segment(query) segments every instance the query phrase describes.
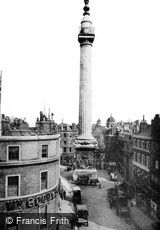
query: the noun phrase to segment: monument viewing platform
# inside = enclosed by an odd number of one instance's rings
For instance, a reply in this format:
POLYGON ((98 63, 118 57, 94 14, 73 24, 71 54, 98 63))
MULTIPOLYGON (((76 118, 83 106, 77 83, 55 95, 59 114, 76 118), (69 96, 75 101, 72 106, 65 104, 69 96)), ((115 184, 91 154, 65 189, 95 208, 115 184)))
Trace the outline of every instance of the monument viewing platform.
POLYGON ((95 36, 95 28, 93 27, 89 27, 85 26, 87 27, 80 27, 79 30, 79 36, 88 36, 86 35, 91 36, 95 36))

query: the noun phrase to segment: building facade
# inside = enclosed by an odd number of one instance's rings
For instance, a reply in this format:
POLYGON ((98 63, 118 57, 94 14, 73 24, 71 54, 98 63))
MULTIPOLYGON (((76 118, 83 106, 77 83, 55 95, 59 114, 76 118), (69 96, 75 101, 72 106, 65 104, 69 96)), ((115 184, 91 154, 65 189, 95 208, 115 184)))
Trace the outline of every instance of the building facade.
POLYGON ((128 182, 132 179, 132 157, 133 153, 132 146, 132 134, 127 130, 122 130, 124 131, 119 134, 119 139, 121 139, 122 143, 122 148, 118 157, 118 169, 121 174, 124 178, 125 182, 129 183, 128 182))
POLYGON ((40 115, 38 119, 37 117, 36 126, 36 133, 37 131, 40 135, 42 132, 42 134, 46 133, 47 134, 53 134, 58 133, 58 126, 53 119, 53 113, 50 114, 50 111, 47 117, 42 111, 40 111, 40 115))
MULTIPOLYGON (((46 217, 47 213, 57 213, 59 206, 59 197, 58 193, 59 179, 59 163, 60 141, 60 137, 59 133, 54 135, 30 136, 0 136, 0 209, 0 215, 10 216, 14 218, 19 215, 30 214, 37 214, 37 217, 46 217)), ((49 229, 54 227, 47 223, 41 223, 37 225, 31 225, 29 229, 49 229)), ((1 229, 19 229, 15 222, 9 225, 1 222, 1 229)), ((22 229, 28 228, 26 224, 22 229)))
POLYGON ((150 199, 151 205, 151 214, 156 221, 160 223, 160 115, 158 114, 156 114, 154 118, 151 122, 151 139, 152 137, 151 150, 152 153, 151 158, 151 165, 150 169, 151 177, 151 189, 152 187, 151 194, 151 201, 150 199))
POLYGON ((98 119, 96 124, 93 125, 92 130, 93 137, 97 140, 98 146, 97 150, 95 152, 95 162, 96 168, 101 169, 102 169, 106 168, 105 159, 104 161, 105 157, 105 134, 106 130, 105 126, 102 126, 101 121, 102 120, 98 119))
POLYGON ((61 146, 62 150, 61 159, 61 163, 62 165, 71 166, 73 165, 75 154, 75 140, 78 134, 78 129, 76 125, 76 124, 73 123, 72 125, 61 123, 59 126, 59 130, 61 138, 61 146))
POLYGON ((122 148, 122 142, 120 138, 119 137, 118 129, 117 128, 118 126, 115 119, 114 119, 112 115, 109 115, 111 116, 107 119, 106 124, 105 142, 105 146, 106 152, 105 156, 106 168, 107 168, 109 172, 114 172, 119 169, 118 168, 121 162, 120 160, 122 148))
POLYGON ((136 191, 136 194, 137 206, 143 210, 144 212, 149 214, 150 210, 150 189, 149 191, 150 185, 150 172, 151 152, 151 126, 149 125, 144 121, 140 123, 140 131, 136 134, 133 135, 133 139, 132 146, 133 150, 132 167, 132 182, 134 183, 136 191))

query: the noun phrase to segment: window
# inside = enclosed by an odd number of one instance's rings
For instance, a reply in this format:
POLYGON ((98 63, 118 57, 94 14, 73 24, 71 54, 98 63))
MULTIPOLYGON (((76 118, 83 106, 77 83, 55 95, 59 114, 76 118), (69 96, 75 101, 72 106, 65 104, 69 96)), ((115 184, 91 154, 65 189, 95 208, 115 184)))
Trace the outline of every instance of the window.
POLYGON ((141 143, 141 148, 144 148, 144 140, 142 140, 141 143))
POLYGON ((156 175, 155 177, 154 180, 155 178, 155 183, 159 182, 158 181, 158 177, 156 175))
POLYGON ((7 196, 10 197, 19 196, 19 176, 8 176, 7 185, 7 196))
POLYGON ((65 146, 67 143, 67 141, 64 141, 65 146))
POLYGON ((64 147, 64 151, 66 154, 66 147, 64 147))
POLYGON ((48 145, 42 145, 42 157, 48 157, 48 145))
POLYGON ((48 187, 48 171, 44 171, 46 172, 41 172, 41 190, 47 189, 48 187))
POLYGON ((137 146, 137 142, 135 138, 134 141, 134 146, 137 146))
POLYGON ((154 176, 155 175, 151 174, 151 180, 154 181, 154 176))
POLYGON ((140 152, 140 156, 139 163, 142 164, 142 154, 140 152))
POLYGON ((8 160, 10 161, 11 160, 15 161, 19 161, 19 146, 8 146, 8 160))
POLYGON ((159 163, 156 159, 155 164, 155 169, 159 169, 159 163))
POLYGON ((148 156, 144 155, 144 164, 146 167, 147 163, 147 157, 148 156))
POLYGON ((150 143, 151 142, 147 141, 147 149, 151 148, 150 147, 150 143))
POLYGON ((150 165, 150 157, 148 155, 147 157, 146 165, 149 169, 150 165))
POLYGON ((64 137, 67 137, 67 135, 68 134, 64 133, 64 137))
POLYGON ((142 142, 143 141, 139 140, 139 147, 142 147, 142 142))
POLYGON ((145 157, 143 153, 142 156, 142 164, 145 165, 145 157))
POLYGON ((137 162, 140 163, 140 153, 137 153, 137 162))
POLYGON ((70 146, 70 152, 72 152, 72 148, 70 146))

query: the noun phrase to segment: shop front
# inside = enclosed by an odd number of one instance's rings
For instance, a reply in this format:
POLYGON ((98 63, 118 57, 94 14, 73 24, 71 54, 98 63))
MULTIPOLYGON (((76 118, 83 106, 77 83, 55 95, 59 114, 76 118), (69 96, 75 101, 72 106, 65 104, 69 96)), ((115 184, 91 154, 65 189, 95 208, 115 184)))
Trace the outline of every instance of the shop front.
POLYGON ((27 230, 38 230, 43 228, 44 230, 47 229, 55 229, 52 227, 54 226, 49 223, 49 216, 50 214, 57 215, 59 197, 58 192, 58 186, 55 186, 54 188, 46 192, 36 195, 29 196, 18 198, 20 199, 15 199, 4 201, 0 201, 1 208, 2 206, 4 211, 0 213, 1 218, 0 221, 0 229, 9 230, 22 230, 20 229, 27 230))

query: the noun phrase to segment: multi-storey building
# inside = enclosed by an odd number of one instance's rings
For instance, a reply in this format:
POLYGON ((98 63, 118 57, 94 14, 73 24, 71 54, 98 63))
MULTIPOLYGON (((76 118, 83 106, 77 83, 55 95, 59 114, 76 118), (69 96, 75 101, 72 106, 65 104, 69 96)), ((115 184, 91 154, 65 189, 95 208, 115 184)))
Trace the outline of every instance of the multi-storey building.
POLYGON ((149 191, 150 185, 150 171, 151 151, 151 126, 147 124, 145 120, 143 120, 143 121, 140 125, 140 131, 136 134, 133 135, 133 139, 132 146, 133 150, 132 167, 132 182, 134 183, 136 192, 137 204, 145 213, 149 212, 150 200, 150 189, 149 191))
POLYGON ((78 130, 76 124, 73 123, 72 125, 66 124, 65 124, 62 122, 59 126, 59 130, 61 137, 61 146, 62 150, 61 159, 61 164, 64 165, 73 165, 75 152, 75 139, 78 134, 78 130))
POLYGON ((112 113, 108 119, 107 118, 106 124, 107 134, 114 135, 116 133, 117 129, 117 125, 116 121, 112 115, 112 113))
POLYGON ((160 224, 160 115, 158 114, 157 113, 151 123, 151 139, 152 137, 151 150, 152 153, 151 158, 151 166, 150 170, 151 174, 151 186, 152 190, 151 191, 151 214, 160 224))
POLYGON ((118 158, 118 168, 121 173, 124 177, 125 182, 128 184, 132 177, 132 157, 133 153, 132 144, 132 136, 133 134, 138 132, 139 130, 139 122, 137 121, 133 122, 123 122, 119 123, 119 139, 123 142, 121 143, 122 149, 122 151, 119 151, 118 158))
POLYGON ((29 130, 30 132, 30 129, 29 124, 24 120, 26 119, 22 119, 13 117, 5 116, 6 115, 2 114, 2 135, 9 136, 14 135, 12 136, 19 135, 23 135, 23 130, 26 136, 26 134, 28 130, 28 135, 30 135, 29 130))
POLYGON ((42 132, 42 134, 46 133, 47 134, 53 134, 58 133, 58 126, 53 119, 53 113, 49 114, 51 113, 49 111, 48 118, 41 110, 40 112, 40 116, 41 117, 37 118, 36 125, 36 133, 37 131, 40 135, 42 132))
MULTIPOLYGON (((58 196, 59 174, 59 160, 60 138, 60 134, 50 135, 40 135, 42 136, 34 135, 35 136, 29 135, 27 131, 25 136, 0 136, 0 206, 0 215, 10 216, 14 218, 19 215, 26 213, 37 213, 38 217, 42 216, 46 217, 47 213, 58 213, 58 202, 59 198, 58 196)), ((1 222, 0 229, 18 229, 18 225, 14 222, 10 225, 1 222)), ((32 225, 30 229, 38 229, 44 227, 44 229, 50 229, 50 223, 48 222, 38 225, 32 225)), ((22 229, 26 229, 24 225, 22 229)))
POLYGON ((128 188, 130 191, 131 198, 135 196, 136 200, 136 204, 139 208, 150 216, 154 218, 155 224, 160 223, 160 158, 160 115, 156 115, 152 121, 151 125, 147 124, 144 118, 139 125, 139 121, 131 122, 126 122, 116 123, 119 128, 117 135, 114 131, 114 125, 110 126, 110 128, 106 129, 106 154, 108 162, 116 161, 117 168, 123 177, 124 181, 128 184, 128 188))
POLYGON ((95 162, 96 168, 97 168, 101 169, 106 168, 105 155, 105 136, 106 130, 105 126, 103 126, 101 125, 101 121, 102 120, 98 119, 96 124, 93 125, 92 129, 92 133, 93 137, 97 140, 98 146, 98 147, 95 152, 95 162))
POLYGON ((106 126, 105 143, 106 151, 105 155, 106 169, 107 167, 109 171, 115 171, 117 169, 118 159, 117 157, 119 149, 121 148, 120 146, 119 137, 118 139, 117 125, 115 119, 110 115, 106 122, 106 126))
POLYGON ((58 193, 59 181, 59 166, 60 144, 60 135, 52 132, 46 132, 50 135, 46 135, 45 130, 30 129, 29 125, 25 120, 14 118, 13 119, 3 115, 2 118, 2 135, 0 135, 0 217, 0 229, 8 230, 15 229, 13 230, 28 229, 28 225, 19 226, 15 220, 19 216, 23 218, 32 218, 45 219, 44 223, 40 221, 36 224, 31 224, 29 229, 50 229, 54 227, 47 219, 47 213, 58 213, 59 205, 59 197, 58 193), (13 218, 13 222, 9 224, 4 220, 8 217, 13 218))
POLYGON ((132 135, 131 130, 125 130, 124 128, 123 132, 120 132, 119 135, 119 140, 120 138, 123 144, 121 144, 122 148, 122 152, 121 150, 119 155, 118 153, 118 166, 119 171, 124 178, 125 182, 127 183, 131 180, 132 176, 131 174, 132 170, 132 152, 133 154, 132 147, 132 135))

